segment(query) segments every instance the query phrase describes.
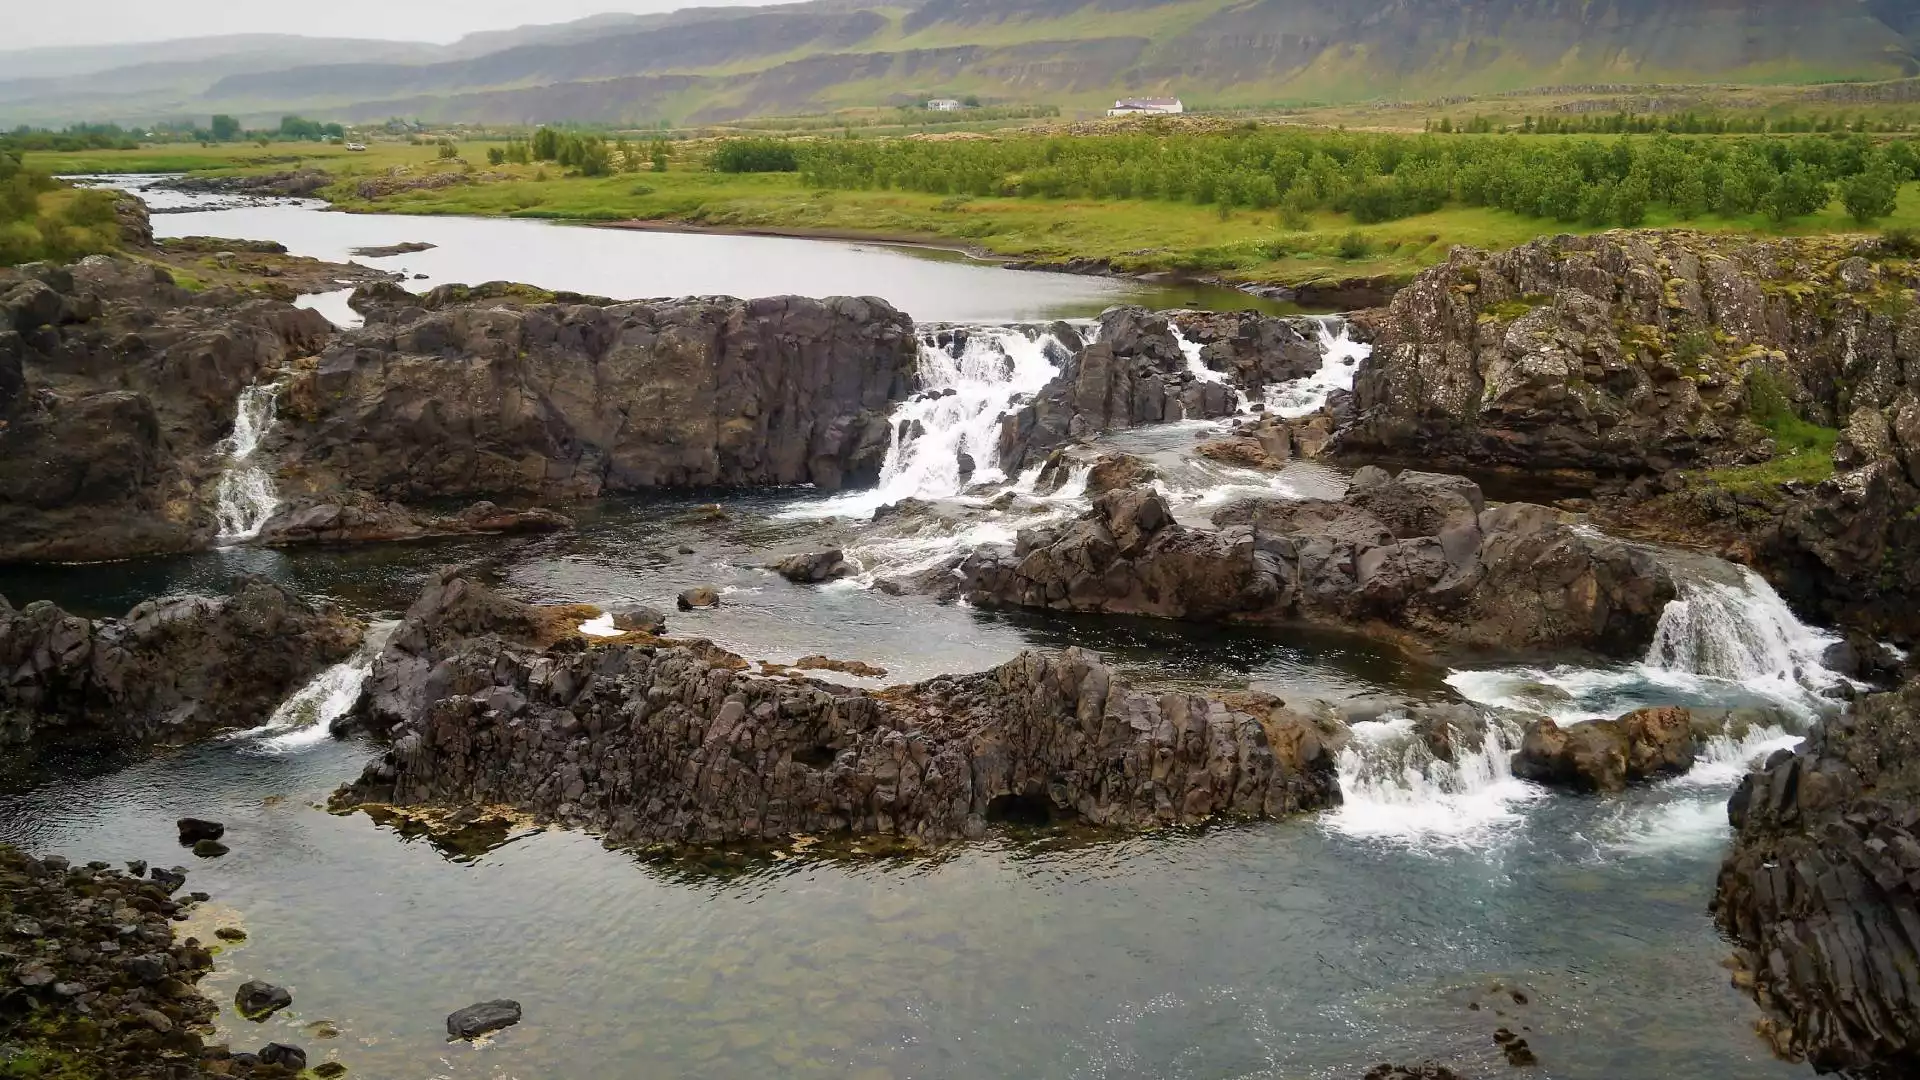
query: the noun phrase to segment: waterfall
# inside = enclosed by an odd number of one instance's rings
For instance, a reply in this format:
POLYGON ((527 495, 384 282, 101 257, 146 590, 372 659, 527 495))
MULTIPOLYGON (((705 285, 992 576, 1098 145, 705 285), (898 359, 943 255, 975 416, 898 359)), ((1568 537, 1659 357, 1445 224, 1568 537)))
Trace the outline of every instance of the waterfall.
POLYGON ((952 498, 974 484, 1008 481, 997 460, 1001 417, 1023 397, 1035 395, 1060 373, 1060 367, 1072 353, 1054 333, 1033 326, 957 328, 921 331, 917 372, 920 391, 896 408, 892 417, 893 435, 876 488, 792 508, 786 517, 870 516, 875 509, 909 498, 932 500, 952 498), (971 472, 962 471, 962 454, 974 463, 971 472))
POLYGON ((1742 684, 1773 696, 1795 697, 1835 685, 1841 678, 1823 667, 1824 652, 1839 639, 1801 623, 1774 589, 1753 570, 1741 567, 1735 581, 1694 578, 1681 581, 1679 596, 1664 608, 1645 666, 1658 671, 1687 674, 1742 684))
POLYGON ((272 476, 255 458, 260 444, 276 420, 278 386, 254 384, 243 390, 238 399, 233 432, 220 445, 228 461, 218 481, 216 512, 220 541, 234 542, 254 538, 279 505, 272 476))
POLYGON ((1268 413, 1289 419, 1309 415, 1323 407, 1335 390, 1351 390, 1360 363, 1371 355, 1372 345, 1351 340, 1349 323, 1343 319, 1329 317, 1317 320, 1319 341, 1323 357, 1322 366, 1316 373, 1306 378, 1268 387, 1265 394, 1268 413))
POLYGON ((1251 412, 1251 400, 1243 390, 1230 383, 1226 374, 1209 368, 1201 358, 1205 346, 1189 341, 1177 324, 1169 320, 1168 324, 1175 341, 1185 358, 1187 371, 1196 381, 1224 386, 1235 395, 1237 404, 1236 411, 1243 414, 1251 412))
POLYGON ((250 740, 255 750, 270 753, 285 753, 324 741, 329 735, 332 723, 347 714, 357 702, 372 666, 399 625, 398 621, 382 621, 370 626, 361 647, 352 657, 323 671, 282 702, 262 726, 234 734, 231 738, 250 740))
POLYGON ((1464 730, 1450 723, 1445 735, 1452 748, 1451 761, 1439 756, 1412 718, 1403 714, 1376 721, 1353 723, 1350 742, 1335 755, 1344 803, 1324 819, 1328 827, 1345 835, 1448 844, 1465 843, 1502 825, 1521 820, 1514 805, 1539 796, 1538 789, 1513 777, 1509 760, 1520 744, 1523 731, 1509 719, 1499 716, 1484 720, 1478 730, 1464 730))

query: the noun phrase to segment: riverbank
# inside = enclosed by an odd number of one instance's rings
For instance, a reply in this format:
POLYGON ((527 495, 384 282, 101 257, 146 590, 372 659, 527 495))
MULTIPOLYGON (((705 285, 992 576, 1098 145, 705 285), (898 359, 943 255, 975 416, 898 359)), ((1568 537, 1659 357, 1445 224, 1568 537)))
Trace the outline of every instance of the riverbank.
MULTIPOLYGON (((1456 205, 1379 224, 1361 225, 1349 214, 1323 210, 1297 214, 1168 200, 983 197, 894 190, 831 190, 811 188, 798 173, 727 174, 706 170, 707 143, 677 142, 668 168, 592 177, 574 176, 557 164, 486 164, 489 143, 460 144, 455 159, 440 159, 437 146, 383 143, 362 154, 314 144, 231 147, 159 147, 140 150, 28 155, 32 166, 60 173, 189 171, 198 175, 238 176, 321 168, 334 182, 317 193, 338 209, 360 213, 536 218, 602 224, 923 245, 1052 268, 1095 265, 1119 275, 1178 275, 1188 279, 1291 290, 1360 281, 1391 287, 1442 261, 1455 244, 1503 250, 1550 232, 1591 233, 1595 227, 1561 224, 1483 207, 1456 205)), ((1708 214, 1686 224, 1706 231, 1772 235, 1813 235, 1857 230, 1838 202, 1780 227, 1757 215, 1731 218, 1708 214)), ((1920 228, 1920 201, 1909 184, 1902 204, 1883 225, 1920 228)), ((1664 206, 1654 206, 1645 217, 1648 228, 1675 224, 1664 206)))

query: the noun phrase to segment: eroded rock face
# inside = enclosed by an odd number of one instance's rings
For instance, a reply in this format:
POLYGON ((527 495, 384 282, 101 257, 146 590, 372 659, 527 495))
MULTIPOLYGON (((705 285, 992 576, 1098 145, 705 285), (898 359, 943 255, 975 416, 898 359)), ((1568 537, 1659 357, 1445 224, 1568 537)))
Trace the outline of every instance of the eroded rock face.
POLYGON ((1781 1053, 1805 1058, 1821 1070, 1874 1079, 1913 1076, 1920 1070, 1920 1019, 1913 973, 1920 968, 1920 788, 1920 682, 1909 682, 1898 692, 1863 698, 1846 714, 1815 730, 1797 752, 1782 751, 1744 781, 1728 805, 1737 839, 1720 872, 1714 910, 1719 924, 1743 946, 1741 974, 1770 1018, 1763 1028, 1781 1053))
POLYGON ((1227 506, 1215 515, 1216 531, 1178 525, 1163 500, 1149 488, 1108 491, 1077 521, 1022 531, 1014 548, 982 548, 961 566, 973 604, 1270 624, 1297 622, 1379 630, 1392 638, 1428 647, 1519 652, 1549 649, 1583 649, 1610 655, 1640 655, 1652 639, 1662 607, 1675 595, 1672 581, 1650 554, 1573 528, 1547 508, 1517 503, 1487 508, 1478 487, 1463 478, 1407 471, 1396 477, 1369 467, 1355 474, 1352 491, 1342 500, 1249 500, 1227 506))
POLYGON ((143 602, 121 619, 85 620, 44 601, 15 610, 0 602, 0 666, 13 674, 0 690, 0 743, 23 744, 71 740, 94 743, 181 743, 224 729, 251 727, 263 722, 288 694, 328 666, 353 653, 364 628, 329 607, 309 605, 279 585, 255 579, 246 581, 229 597, 184 596, 143 602))
POLYGON ((876 478, 889 442, 888 412, 909 391, 918 353, 908 318, 879 299, 779 297, 749 301, 716 298, 625 303, 526 294, 475 299, 485 288, 418 298, 375 288, 356 295, 368 325, 340 337, 315 367, 296 376, 283 398, 283 478, 310 491, 362 490, 386 499, 513 494, 545 499, 571 499, 660 487, 813 484, 827 491, 876 478))
POLYGON ((323 316, 279 301, 246 298, 222 288, 196 294, 176 286, 165 272, 133 261, 94 256, 65 269, 41 264, 0 271, 0 561, 96 560, 186 550, 204 545, 217 529, 208 508, 196 494, 225 462, 215 447, 232 429, 239 392, 271 368, 318 349, 333 331, 323 316))
MULTIPOLYGON (((884 834, 932 841, 981 835, 995 821, 1075 820, 1126 829, 1227 817, 1274 817, 1338 801, 1337 779, 1316 725, 1258 694, 1222 698, 1134 691, 1089 653, 1026 654, 994 670, 878 692, 748 673, 742 660, 698 643, 535 648, 496 635, 446 644, 435 664, 408 668, 411 692, 389 693, 392 749, 335 798, 338 804, 507 804, 623 842, 713 843, 812 833, 884 834)), ((395 641, 415 638, 412 615, 395 641)))

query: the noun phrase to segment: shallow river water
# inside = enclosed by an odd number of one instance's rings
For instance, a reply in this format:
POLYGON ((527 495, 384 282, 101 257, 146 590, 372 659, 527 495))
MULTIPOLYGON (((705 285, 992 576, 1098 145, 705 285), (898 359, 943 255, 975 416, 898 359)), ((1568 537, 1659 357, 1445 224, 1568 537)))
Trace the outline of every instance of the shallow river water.
MULTIPOLYGON (((671 616, 673 633, 710 637, 757 660, 819 652, 881 664, 897 681, 994 665, 1027 647, 1091 646, 1143 683, 1269 689, 1291 697, 1375 701, 1382 713, 1341 757, 1346 807, 1296 820, 1104 841, 1009 835, 918 859, 773 858, 717 868, 651 864, 569 832, 526 832, 485 853, 459 855, 318 805, 374 751, 359 743, 281 734, 216 741, 135 762, 67 761, 0 787, 0 839, 83 858, 172 860, 174 819, 188 814, 225 820, 232 855, 194 864, 190 881, 246 927, 251 940, 223 954, 207 990, 218 1000, 256 976, 291 988, 295 1007, 258 1026, 222 1016, 236 1047, 293 1041, 366 1077, 549 1080, 645 1077, 1357 1078, 1375 1061, 1440 1059, 1478 1078, 1509 1073, 1492 1037, 1502 1025, 1526 1036, 1542 1062, 1530 1075, 1598 1080, 1812 1075, 1772 1059, 1751 1030, 1758 1011, 1730 985, 1707 905, 1728 833, 1723 805, 1744 761, 1792 738, 1774 730, 1719 749, 1692 776, 1603 799, 1551 795, 1506 772, 1505 730, 1490 724, 1486 751, 1438 764, 1411 746, 1393 707, 1424 701, 1542 702, 1569 721, 1661 700, 1815 708, 1821 638, 1733 567, 1677 563, 1691 589, 1643 664, 1451 671, 1340 635, 1203 631, 1168 623, 995 615, 849 584, 803 589, 757 568, 769 550, 830 534, 873 572, 907 567, 960 541, 895 537, 864 523, 876 497, 784 492, 611 500, 583 510, 577 533, 523 542, 469 541, 278 552, 239 547, 173 559, 0 571, 0 594, 105 615, 167 590, 217 589, 238 573, 263 573, 373 618, 398 612, 437 566, 491 556, 511 591, 533 600, 664 602, 693 583, 722 587, 721 609, 671 616), (522 1001, 525 1022, 480 1045, 445 1043, 446 1013, 494 996, 522 1001)), ((741 266, 737 238, 612 233, 520 222, 358 217, 276 206, 156 217, 172 233, 279 239, 304 252, 454 235, 435 279, 513 278, 613 295, 685 291, 835 291, 741 266), (667 240, 689 246, 687 287, 627 287, 625 257, 592 247, 667 240), (541 277, 544 255, 518 256, 533 243, 582 246, 577 278, 541 277)), ((937 263, 944 299, 923 310, 892 253, 782 240, 783 260, 855 278, 921 318, 1008 321, 1082 315, 1116 284, 937 263)), ((1036 334, 978 335, 1011 362, 984 366, 928 352, 927 379, 957 389, 921 444, 897 447, 882 490, 973 507, 969 537, 1008 536, 1024 519, 996 517, 940 470, 1014 391, 1036 334)), ((1201 425, 1176 425, 1113 440, 1158 462, 1179 515, 1201 521, 1223 492, 1338 493, 1343 476, 1309 467, 1274 478, 1212 467, 1185 452, 1201 425)), ((1327 323, 1328 386, 1351 368, 1337 321, 1327 323)), ((1071 489, 1039 510, 1066 514, 1078 506, 1071 489)), ((1032 477, 986 479, 1030 491, 1032 477)))

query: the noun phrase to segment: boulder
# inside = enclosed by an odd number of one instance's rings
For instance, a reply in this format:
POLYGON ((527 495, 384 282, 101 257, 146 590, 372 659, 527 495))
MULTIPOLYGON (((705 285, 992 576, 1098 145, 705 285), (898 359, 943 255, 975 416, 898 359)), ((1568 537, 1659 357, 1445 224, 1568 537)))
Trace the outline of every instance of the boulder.
POLYGON ((449 1015, 446 1024, 449 1036, 456 1039, 469 1040, 519 1023, 522 1018, 522 1007, 517 1001, 501 999, 468 1006, 449 1015))
POLYGON ((634 632, 658 635, 667 630, 667 616, 661 611, 645 605, 629 604, 612 606, 607 612, 613 617, 614 627, 623 632, 634 632))
MULTIPOLYGON (((1271 818, 1338 801, 1334 764, 1317 721, 1289 712, 1277 699, 1256 694, 1214 696, 1137 691, 1086 651, 1024 655, 988 673, 940 678, 880 692, 753 674, 741 659, 703 644, 604 644, 581 650, 545 650, 491 636, 449 643, 432 665, 404 669, 414 689, 391 695, 407 707, 388 727, 389 750, 335 797, 334 806, 514 805, 534 817, 595 830, 616 843, 705 843, 781 839, 793 833, 884 835, 919 843, 978 836, 1000 821, 1075 821, 1100 828, 1140 828, 1224 818, 1271 818)), ((417 636, 404 622, 395 640, 417 636)))
POLYGON ((306 1069, 308 1060, 306 1052, 301 1048, 276 1042, 268 1044, 259 1051, 257 1057, 262 1065, 277 1066, 296 1074, 306 1069))
POLYGON ((680 611, 715 608, 721 604, 719 592, 708 586, 700 586, 682 592, 677 599, 677 605, 680 611))
POLYGON ((856 575, 858 571, 846 558, 840 548, 822 552, 798 554, 779 560, 769 568, 790 581, 800 584, 818 584, 856 575))
POLYGON ((226 831, 223 823, 189 817, 177 820, 177 826, 180 843, 184 846, 190 846, 202 840, 220 840, 226 831))
POLYGON ((236 990, 235 1007, 243 1018, 257 1022, 263 1021, 276 1012, 292 1005, 292 995, 287 989, 258 980, 251 980, 244 983, 236 990))
POLYGON ((1683 774, 1694 766, 1702 735, 1724 731, 1729 713, 1696 716, 1694 711, 1679 707, 1657 707, 1638 710, 1616 720, 1593 720, 1562 727, 1550 719, 1540 719, 1528 727, 1520 749, 1512 758, 1513 775, 1543 784, 1591 792, 1623 791, 1629 783, 1683 774))

